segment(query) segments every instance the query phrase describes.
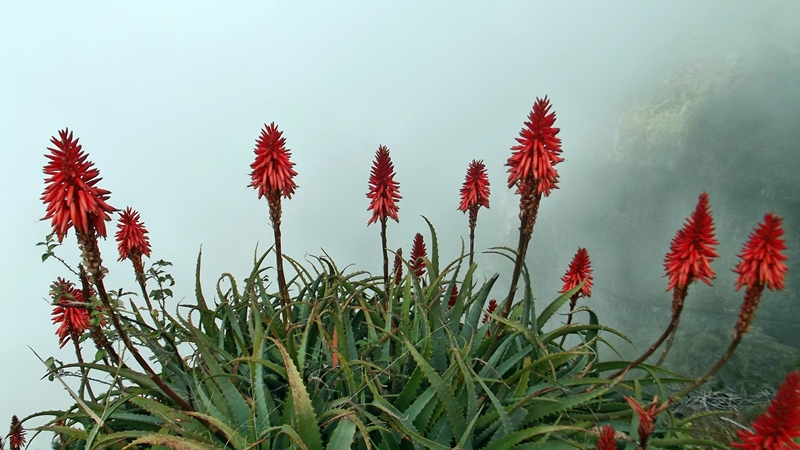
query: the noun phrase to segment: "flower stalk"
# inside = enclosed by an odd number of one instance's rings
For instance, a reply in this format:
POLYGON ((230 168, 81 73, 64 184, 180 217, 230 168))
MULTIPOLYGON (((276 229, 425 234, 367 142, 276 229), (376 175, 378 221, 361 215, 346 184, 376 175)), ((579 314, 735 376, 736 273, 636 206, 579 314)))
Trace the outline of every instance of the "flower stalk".
POLYGON ((274 122, 269 125, 265 125, 260 136, 256 141, 254 152, 256 156, 255 160, 250 166, 252 170, 250 187, 257 189, 259 198, 265 196, 268 202, 274 237, 276 258, 276 267, 279 291, 279 300, 283 313, 284 327, 288 327, 293 321, 289 294, 284 272, 281 239, 281 197, 290 199, 297 186, 293 179, 298 173, 293 169, 294 163, 290 161, 291 152, 285 146, 286 140, 278 129, 274 122))
POLYGON ((482 206, 489 208, 489 197, 490 193, 488 177, 485 166, 482 160, 473 160, 468 167, 466 176, 460 192, 461 198, 461 202, 458 209, 469 214, 470 241, 469 266, 472 267, 474 256, 474 240, 475 230, 479 208, 482 206))
POLYGON ((386 232, 387 217, 399 222, 398 215, 399 208, 396 203, 402 198, 399 194, 399 182, 394 180, 395 173, 389 150, 386 146, 380 145, 375 154, 375 159, 370 173, 368 191, 366 196, 371 200, 367 210, 372 212, 372 216, 368 221, 368 226, 375 222, 380 221, 381 225, 381 245, 383 260, 384 300, 388 309, 389 278, 387 241, 386 232))
POLYGON ((553 126, 556 118, 555 112, 551 112, 549 101, 546 96, 543 100, 538 97, 517 139, 518 145, 512 147, 512 154, 505 165, 509 167, 508 188, 516 186, 520 199, 520 214, 519 241, 517 245, 516 258, 508 295, 505 301, 501 314, 505 319, 510 312, 521 273, 521 268, 527 253, 528 246, 536 220, 542 196, 549 196, 552 190, 557 188, 559 177, 554 166, 563 161, 561 157, 561 139, 556 136, 561 130, 553 126))

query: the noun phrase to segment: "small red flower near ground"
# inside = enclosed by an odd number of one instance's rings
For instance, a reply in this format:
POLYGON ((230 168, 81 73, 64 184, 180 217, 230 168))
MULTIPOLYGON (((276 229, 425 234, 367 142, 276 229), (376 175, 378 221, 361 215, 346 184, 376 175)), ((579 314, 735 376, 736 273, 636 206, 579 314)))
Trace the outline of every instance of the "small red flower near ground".
POLYGON ((47 147, 51 153, 45 156, 49 159, 43 170, 46 175, 45 186, 41 199, 46 206, 46 215, 42 220, 50 219, 53 230, 60 243, 72 226, 87 235, 91 224, 100 236, 106 237, 105 221, 110 220, 109 213, 115 211, 107 202, 110 192, 95 186, 100 181, 99 172, 87 158, 87 154, 82 151, 82 146, 78 144, 79 139, 73 139, 73 133, 66 129, 59 131, 59 137, 50 137, 55 148, 47 147))
POLYGON ((259 197, 272 195, 277 197, 281 195, 290 199, 297 186, 293 179, 298 173, 293 169, 294 163, 289 160, 291 153, 285 146, 286 140, 273 121, 269 126, 265 124, 260 136, 256 141, 256 146, 254 150, 256 157, 254 162, 249 166, 252 168, 251 183, 247 186, 257 188, 259 197))
POLYGON ((403 277, 403 271, 402 267, 403 263, 402 258, 402 248, 398 248, 395 254, 392 273, 394 274, 394 279, 395 285, 399 285, 402 281, 403 277))
POLYGON ((417 233, 414 238, 412 246, 410 261, 411 267, 417 277, 423 276, 426 269, 424 259, 427 255, 426 248, 423 237, 420 233, 417 233))
POLYGON ((736 291, 745 286, 751 288, 758 284, 764 285, 771 290, 782 290, 785 286, 785 275, 788 269, 784 262, 789 258, 783 253, 787 248, 785 240, 780 237, 785 233, 782 227, 782 218, 771 213, 764 215, 764 220, 752 234, 739 255, 741 261, 733 271, 739 275, 736 281, 736 291))
POLYGON ((616 450, 617 448, 615 438, 615 431, 614 427, 610 425, 606 425, 601 429, 600 436, 597 447, 597 450, 616 450))
POLYGON ((694 280, 700 280, 711 286, 711 279, 715 279, 715 274, 710 265, 711 260, 719 256, 714 249, 719 243, 714 236, 714 226, 708 203, 708 194, 703 192, 700 196, 695 210, 687 220, 683 228, 679 230, 670 245, 670 252, 666 255, 664 264, 669 280, 667 291, 677 288, 685 287, 694 280))
POLYGON ((564 293, 578 286, 581 282, 586 281, 582 288, 576 293, 580 296, 587 297, 591 297, 591 288, 593 284, 592 269, 588 253, 585 248, 579 248, 573 258, 566 273, 562 278, 564 285, 560 292, 564 293))
POLYGON ((518 182, 531 182, 531 186, 535 184, 538 193, 548 196, 552 189, 556 189, 559 178, 558 174, 554 166, 564 160, 559 156, 562 152, 560 139, 556 137, 560 129, 553 126, 556 118, 555 112, 550 112, 551 106, 546 96, 544 99, 537 98, 532 110, 520 133, 520 137, 516 138, 519 145, 512 147, 512 155, 508 160, 506 164, 509 168, 508 188, 512 187, 518 182))
POLYGON ((8 439, 10 446, 10 450, 19 450, 25 445, 26 441, 25 435, 25 431, 22 427, 19 420, 15 414, 12 418, 11 423, 10 430, 8 435, 8 439))
MULTIPOLYGON (((55 324, 60 324, 55 334, 59 337, 60 346, 62 349, 71 338, 81 336, 84 332, 90 328, 90 314, 89 309, 80 305, 88 302, 84 298, 82 290, 76 289, 72 283, 59 278, 52 284, 51 295, 55 304, 52 314, 52 322, 55 324)), ((94 295, 91 291, 89 295, 94 295)))
POLYGON ((663 411, 668 405, 666 403, 658 407, 658 396, 655 396, 650 406, 645 410, 636 400, 629 396, 624 396, 625 399, 631 407, 637 414, 639 419, 638 433, 639 439, 639 444, 641 448, 646 448, 649 437, 655 429, 655 421, 659 413, 663 411))
POLYGON ((115 238, 118 244, 119 256, 119 262, 125 259, 130 255, 128 253, 142 255, 149 257, 151 250, 148 234, 143 222, 140 221, 140 214, 129 207, 120 214, 119 221, 117 225, 118 229, 115 238))
POLYGON ((368 221, 368 225, 379 220, 385 220, 388 216, 399 223, 398 214, 399 208, 396 204, 398 200, 402 198, 399 194, 399 182, 394 180, 395 174, 393 164, 391 160, 388 147, 381 145, 375 155, 375 160, 371 172, 369 180, 369 189, 366 195, 370 200, 368 210, 373 212, 372 218, 368 221))
POLYGON ((447 310, 450 310, 456 304, 459 293, 457 288, 458 287, 454 285, 447 304, 447 310))
POLYGON ((482 160, 474 160, 469 164, 465 180, 460 191, 461 199, 459 210, 465 212, 469 211, 473 208, 477 209, 481 206, 489 208, 490 185, 487 174, 486 168, 482 160))
POLYGON ((800 449, 800 445, 793 440, 800 438, 800 372, 794 371, 787 375, 785 381, 781 386, 775 398, 767 408, 767 410, 752 423, 753 430, 736 430, 742 443, 732 443, 733 447, 750 450, 770 449, 800 449))
MULTIPOLYGON (((487 309, 488 314, 493 314, 497 307, 497 302, 495 299, 491 299, 489 303, 487 309)), ((482 323, 486 323, 489 317, 488 315, 485 315, 483 319, 482 323)))

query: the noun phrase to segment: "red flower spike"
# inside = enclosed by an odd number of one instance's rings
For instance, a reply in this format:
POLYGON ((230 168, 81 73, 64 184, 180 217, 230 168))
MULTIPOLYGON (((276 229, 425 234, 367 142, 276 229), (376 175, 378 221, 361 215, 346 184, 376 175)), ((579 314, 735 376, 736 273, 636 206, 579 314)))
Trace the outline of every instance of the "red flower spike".
POLYGON ((532 182, 531 185, 536 185, 538 193, 548 196, 552 189, 556 189, 559 180, 555 165, 563 161, 560 155, 562 151, 560 139, 556 137, 560 129, 553 126, 556 118, 555 113, 549 111, 551 106, 546 96, 544 99, 537 98, 532 110, 524 127, 520 132, 520 137, 516 138, 519 144, 511 148, 512 154, 505 165, 509 167, 508 188, 512 187, 519 182, 532 182))
POLYGON ((489 208, 490 185, 485 165, 482 160, 474 160, 469 164, 465 180, 460 191, 461 199, 459 210, 466 212, 473 208, 478 208, 482 206, 489 208))
MULTIPOLYGON (((495 299, 491 299, 489 303, 487 310, 488 313, 491 314, 495 311, 498 305, 497 306, 497 302, 495 299)), ((488 315, 485 315, 483 319, 482 323, 486 323, 489 317, 488 315)))
POLYGON ((25 431, 22 427, 20 422, 16 415, 12 416, 10 430, 8 436, 8 441, 10 446, 10 450, 19 450, 25 445, 26 441, 25 435, 25 431))
POLYGON ((753 431, 749 430, 736 430, 742 443, 732 443, 732 447, 750 450, 763 449, 800 449, 800 445, 793 440, 800 438, 800 372, 794 371, 787 375, 785 382, 781 385, 775 398, 767 408, 765 412, 756 419, 752 424, 753 431))
POLYGON ((396 252, 395 251, 395 256, 393 266, 394 281, 396 286, 402 282, 403 276, 403 271, 402 267, 403 263, 402 258, 402 248, 398 248, 396 252))
POLYGON ((454 285, 447 304, 447 310, 450 310, 456 304, 459 293, 457 288, 458 287, 454 285))
POLYGON ((687 220, 683 228, 679 230, 670 245, 670 252, 666 255, 664 264, 669 280, 667 291, 671 290, 677 287, 685 287, 694 280, 700 280, 711 286, 711 280, 715 278, 715 274, 710 265, 711 260, 719 256, 714 249, 719 243, 714 236, 714 226, 708 203, 708 194, 703 192, 700 196, 695 210, 687 220))
POLYGON ((399 182, 394 180, 395 174, 393 164, 391 160, 388 147, 381 145, 375 155, 375 160, 372 167, 369 180, 369 189, 366 195, 370 200, 368 210, 373 212, 372 218, 368 221, 368 225, 379 220, 385 220, 388 216, 399 223, 398 214, 399 209, 396 202, 402 198, 399 194, 399 182))
POLYGON ((426 270, 425 263, 423 259, 427 256, 425 243, 423 237, 420 233, 417 233, 414 238, 411 253, 410 261, 411 267, 417 277, 423 276, 426 270))
POLYGON ((584 297, 591 297, 591 289, 593 281, 591 264, 588 253, 585 248, 578 248, 578 249, 572 260, 566 273, 562 278, 564 285, 561 293, 567 292, 575 287, 585 280, 586 282, 577 294, 584 297))
POLYGON ((785 275, 788 269, 784 262, 789 258, 783 253, 787 248, 785 240, 780 237, 785 233, 782 227, 782 218, 771 213, 764 215, 764 221, 754 230, 739 256, 742 260, 733 271, 739 275, 736 281, 736 291, 745 286, 751 288, 758 284, 765 285, 771 290, 781 290, 785 288, 785 275))
POLYGON ((624 396, 625 399, 631 407, 637 414, 639 419, 638 433, 639 437, 639 444, 641 448, 646 448, 649 437, 655 429, 655 420, 660 412, 667 408, 668 404, 666 403, 658 407, 658 396, 654 396, 653 401, 649 407, 645 410, 636 400, 628 396, 624 396))
POLYGON ((291 153, 285 146, 286 140, 273 121, 269 126, 265 124, 260 136, 256 141, 256 146, 254 150, 256 157, 254 162, 250 165, 252 169, 251 182, 247 187, 253 187, 258 190, 259 198, 272 194, 277 197, 281 195, 290 199, 297 186, 293 179, 298 173, 292 168, 295 164, 289 160, 291 153))
POLYGON ((615 430, 612 425, 607 425, 601 429, 600 436, 597 447, 597 450, 615 450, 617 449, 615 437, 615 430))
POLYGON ((89 227, 93 225, 99 235, 105 237, 106 233, 105 221, 110 220, 109 213, 115 211, 107 202, 110 192, 95 186, 100 181, 99 172, 87 158, 87 154, 82 151, 82 146, 78 144, 79 139, 73 139, 73 133, 66 129, 59 131, 59 137, 50 137, 55 148, 46 148, 52 153, 45 155, 49 160, 42 171, 48 176, 45 180, 45 187, 41 199, 46 206, 46 215, 42 220, 50 219, 53 230, 60 243, 72 226, 84 234, 89 234, 89 227))
POLYGON ((120 256, 118 260, 121 261, 128 257, 129 253, 150 256, 151 248, 148 236, 148 232, 140 220, 140 214, 129 207, 120 214, 118 225, 117 223, 118 230, 115 236, 118 246, 120 256))
MULTIPOLYGON (((90 328, 90 311, 85 307, 79 305, 83 303, 89 303, 84 298, 82 290, 76 289, 72 283, 59 278, 53 283, 51 290, 51 295, 55 304, 52 314, 52 322, 59 325, 56 334, 59 338, 60 348, 64 347, 71 337, 80 337, 84 332, 90 328)), ((90 295, 94 294, 90 289, 90 295)))

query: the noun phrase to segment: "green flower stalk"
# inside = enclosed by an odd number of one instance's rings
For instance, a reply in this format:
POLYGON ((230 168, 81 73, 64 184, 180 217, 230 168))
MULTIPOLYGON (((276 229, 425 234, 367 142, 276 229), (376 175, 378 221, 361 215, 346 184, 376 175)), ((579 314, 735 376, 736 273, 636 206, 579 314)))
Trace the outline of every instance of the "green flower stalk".
POLYGON ((473 160, 468 167, 466 176, 460 192, 461 198, 459 209, 465 213, 469 212, 470 242, 469 265, 472 265, 474 257, 474 234, 477 220, 478 210, 482 206, 489 208, 490 185, 484 162, 479 160, 473 160))
POLYGON ((387 218, 391 218, 399 223, 398 214, 399 208, 396 203, 402 198, 399 194, 399 182, 394 180, 395 173, 389 150, 386 146, 380 145, 375 154, 375 159, 370 174, 368 191, 366 195, 370 200, 368 211, 372 211, 372 216, 368 222, 368 226, 375 222, 380 221, 381 225, 381 233, 383 264, 383 274, 385 290, 388 296, 389 284, 389 269, 386 232, 387 218))
POLYGON ((289 304, 290 300, 283 267, 283 257, 281 245, 281 197, 291 198, 297 186, 293 179, 298 173, 292 168, 295 164, 288 160, 292 153, 285 147, 286 141, 282 133, 273 122, 265 126, 256 142, 255 152, 256 156, 255 160, 250 166, 252 170, 250 187, 257 189, 259 197, 266 196, 270 210, 270 219, 273 227, 280 301, 281 305, 286 311, 283 315, 286 326, 292 322, 292 312, 289 304))
POLYGON ((556 117, 555 112, 551 112, 549 100, 545 97, 544 99, 537 99, 517 139, 518 145, 512 147, 512 154, 505 165, 509 167, 508 188, 517 186, 517 192, 520 196, 520 232, 516 255, 516 259, 509 292, 501 314, 505 318, 510 312, 528 245, 538 213, 539 206, 542 196, 547 196, 556 188, 559 180, 555 165, 563 161, 561 157, 561 139, 556 137, 561 129, 554 127, 556 117))
MULTIPOLYGON (((629 364, 626 368, 614 373, 610 378, 615 378, 625 371, 633 369, 647 359, 669 336, 673 336, 679 323, 681 314, 688 291, 688 286, 694 281, 699 280, 711 286, 711 280, 715 278, 715 273, 711 268, 710 264, 713 259, 719 257, 714 247, 719 244, 714 235, 714 226, 708 201, 708 194, 704 192, 699 195, 698 202, 694 211, 673 239, 670 246, 670 250, 665 257, 664 266, 669 278, 668 291, 673 289, 672 314, 670 324, 655 343, 636 360, 629 364)), ((666 358, 666 349, 661 358, 666 358)))

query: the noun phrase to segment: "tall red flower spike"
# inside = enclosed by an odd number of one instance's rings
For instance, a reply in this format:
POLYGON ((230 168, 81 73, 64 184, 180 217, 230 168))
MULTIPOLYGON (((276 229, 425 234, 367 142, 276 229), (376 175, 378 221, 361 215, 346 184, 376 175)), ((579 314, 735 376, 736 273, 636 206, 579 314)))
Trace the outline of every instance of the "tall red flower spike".
POLYGON ((558 174, 554 166, 564 160, 559 156, 562 152, 560 139, 556 137, 560 129, 553 126, 556 118, 555 113, 550 111, 551 106, 546 96, 544 99, 537 98, 532 110, 520 133, 520 137, 516 138, 519 145, 512 147, 512 155, 508 160, 506 164, 509 168, 508 188, 509 188, 521 181, 536 185, 538 193, 548 196, 552 189, 556 189, 559 178, 558 174))
POLYGON ((564 285, 560 292, 563 293, 572 289, 585 280, 586 281, 582 288, 576 294, 584 297, 591 297, 591 289, 593 281, 591 264, 588 253, 585 248, 578 248, 578 249, 572 260, 566 273, 562 278, 564 285))
POLYGON ((615 431, 614 427, 610 425, 606 425, 601 429, 600 436, 597 447, 597 450, 615 450, 617 449, 615 437, 615 431))
POLYGON ((25 435, 25 431, 22 427, 20 422, 16 415, 12 416, 10 430, 8 436, 8 441, 10 445, 10 450, 19 450, 25 445, 26 441, 25 435))
MULTIPOLYGON (((53 324, 60 324, 55 334, 59 337, 60 347, 63 348, 70 339, 80 337, 84 332, 90 328, 90 314, 89 309, 80 305, 88 302, 84 298, 82 290, 76 289, 72 283, 59 278, 52 285, 51 295, 55 304, 52 314, 52 320, 53 324)), ((90 295, 94 294, 90 290, 90 295)))
POLYGON ((423 276, 426 270, 425 263, 423 259, 427 256, 427 252, 423 237, 420 233, 417 233, 414 238, 410 258, 411 267, 417 277, 423 276))
POLYGON ((402 258, 402 248, 398 248, 396 252, 395 251, 395 256, 393 266, 394 281, 396 286, 402 282, 403 276, 403 271, 402 267, 403 263, 402 258))
POLYGON ((644 409, 636 400, 629 396, 624 396, 625 399, 631 407, 637 414, 639 419, 638 433, 639 439, 639 444, 641 448, 646 448, 649 437, 655 429, 655 421, 659 413, 663 411, 669 405, 666 403, 658 407, 658 396, 654 396, 653 401, 647 409, 644 409))
POLYGON ((143 222, 140 221, 140 214, 129 207, 120 214, 119 221, 117 225, 118 229, 115 238, 118 244, 118 248, 120 256, 118 260, 121 261, 135 254, 142 255, 149 257, 151 250, 148 234, 143 222))
POLYGON ((764 413, 757 418, 752 424, 753 431, 749 430, 737 430, 738 437, 743 441, 731 445, 736 448, 751 450, 770 449, 800 449, 800 445, 794 440, 800 437, 800 372, 794 371, 787 375, 776 396, 764 413))
POLYGON ((375 155, 375 160, 372 167, 369 180, 369 189, 366 195, 370 200, 368 211, 374 212, 371 218, 368 222, 368 226, 379 219, 384 220, 389 217, 399 223, 397 201, 402 198, 399 194, 399 182, 394 180, 395 174, 393 164, 391 160, 388 147, 381 145, 375 155))
POLYGON ((46 215, 42 220, 50 219, 53 230, 60 243, 72 226, 85 234, 89 234, 89 228, 92 224, 99 235, 105 237, 106 233, 105 221, 110 220, 109 213, 115 211, 107 202, 110 192, 96 186, 100 179, 99 172, 87 158, 87 154, 82 151, 82 146, 78 144, 79 139, 73 139, 73 133, 65 129, 59 131, 59 137, 50 137, 55 148, 47 147, 51 153, 45 156, 49 159, 43 170, 46 175, 45 186, 41 199, 46 206, 46 215))
POLYGON ((281 195, 290 199, 297 186, 293 179, 298 173, 292 168, 295 164, 289 160, 291 153, 285 146, 286 140, 273 121, 270 125, 265 125, 260 136, 256 141, 256 146, 254 150, 256 156, 255 160, 250 166, 252 170, 250 187, 257 189, 259 197, 266 196, 270 199, 270 193, 274 198, 281 195))
MULTIPOLYGON (((493 314, 497 307, 497 302, 495 299, 491 299, 489 303, 487 310, 488 314, 493 314)), ((483 319, 482 323, 486 323, 489 317, 488 315, 485 315, 483 319)))
POLYGON ((466 212, 481 206, 489 208, 490 185, 485 165, 482 160, 474 160, 469 165, 464 182, 460 191, 461 199, 459 210, 466 212))
POLYGON ((785 233, 782 227, 782 218, 771 213, 764 215, 764 220, 752 234, 739 255, 741 261, 733 271, 739 275, 736 281, 736 291, 743 286, 751 288, 759 284, 764 285, 771 290, 782 290, 785 286, 784 278, 788 269, 784 262, 789 258, 783 253, 787 248, 785 240, 780 237, 785 233))
POLYGON ((695 210, 687 220, 683 228, 678 231, 670 246, 670 252, 666 255, 664 264, 669 280, 667 291, 677 288, 685 287, 694 280, 700 280, 711 286, 711 280, 715 278, 715 274, 710 265, 711 260, 719 256, 714 249, 719 243, 714 236, 714 226, 708 203, 708 194, 703 191, 700 196, 695 210))

